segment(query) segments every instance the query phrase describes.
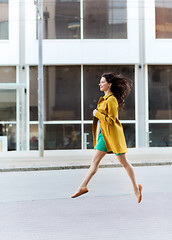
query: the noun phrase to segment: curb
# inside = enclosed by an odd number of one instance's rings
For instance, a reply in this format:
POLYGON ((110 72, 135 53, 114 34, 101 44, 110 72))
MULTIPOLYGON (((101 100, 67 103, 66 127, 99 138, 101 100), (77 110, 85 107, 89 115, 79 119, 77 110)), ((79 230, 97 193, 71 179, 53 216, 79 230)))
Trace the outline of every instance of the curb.
MULTIPOLYGON (((0 172, 16 172, 33 171, 42 171, 59 170, 66 170, 83 169, 87 169, 91 166, 89 165, 75 165, 71 166, 53 166, 47 167, 49 166, 43 167, 24 167, 8 168, 0 169, 0 172)), ((172 165, 172 164, 171 160, 170 162, 151 162, 139 163, 131 163, 132 166, 135 167, 154 166, 157 166, 172 165)), ((100 168, 110 168, 123 167, 119 164, 103 164, 98 167, 100 168)))

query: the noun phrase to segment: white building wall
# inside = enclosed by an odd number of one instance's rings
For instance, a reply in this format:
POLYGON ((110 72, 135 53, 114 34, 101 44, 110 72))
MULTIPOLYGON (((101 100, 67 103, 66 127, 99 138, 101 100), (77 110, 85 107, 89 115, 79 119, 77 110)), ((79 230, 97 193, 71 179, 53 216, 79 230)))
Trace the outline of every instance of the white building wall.
POLYGON ((18 65, 19 63, 19 5, 18 1, 14 0, 9 0, 9 40, 0 40, 0 65, 3 66, 8 65, 6 66, 13 65, 18 65))

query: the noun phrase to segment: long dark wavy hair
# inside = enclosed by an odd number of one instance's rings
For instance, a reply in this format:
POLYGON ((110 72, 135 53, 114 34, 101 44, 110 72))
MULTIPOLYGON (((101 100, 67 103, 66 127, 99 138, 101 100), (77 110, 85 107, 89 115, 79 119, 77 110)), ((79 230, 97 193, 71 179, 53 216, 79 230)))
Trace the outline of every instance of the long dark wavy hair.
POLYGON ((123 109, 125 103, 125 99, 129 94, 133 85, 133 81, 130 79, 120 74, 116 74, 112 72, 109 73, 105 73, 101 76, 105 78, 108 83, 112 83, 111 88, 111 90, 113 94, 116 98, 118 102, 119 108, 122 109, 123 109))

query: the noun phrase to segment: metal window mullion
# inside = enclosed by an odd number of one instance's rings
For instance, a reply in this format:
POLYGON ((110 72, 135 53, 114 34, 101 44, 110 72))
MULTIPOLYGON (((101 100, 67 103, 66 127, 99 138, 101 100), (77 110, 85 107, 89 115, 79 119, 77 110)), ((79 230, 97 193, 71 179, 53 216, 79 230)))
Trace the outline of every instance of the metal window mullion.
POLYGON ((16 125, 17 123, 17 121, 0 121, 0 124, 11 124, 16 125))
POLYGON ((30 67, 28 66, 26 66, 26 89, 27 93, 26 104, 26 119, 27 123, 26 128, 27 133, 26 134, 26 146, 27 144, 26 148, 28 152, 30 149, 30 123, 29 125, 30 117, 30 67))
POLYGON ((144 73, 145 79, 145 117, 146 133, 146 147, 149 147, 149 95, 148 93, 149 87, 148 83, 149 85, 148 78, 148 65, 145 65, 145 75, 144 73))
POLYGON ((81 148, 83 151, 84 147, 84 94, 83 79, 83 65, 81 65, 81 148))
MULTIPOLYGON (((20 149, 20 102, 19 95, 20 93, 19 88, 16 88, 16 151, 19 151, 20 149)), ((20 82, 19 81, 19 66, 17 66, 16 71, 16 83, 20 82)))
POLYGON ((171 124, 172 122, 172 120, 168 119, 170 120, 166 119, 163 119, 165 120, 148 120, 148 124, 171 124))
POLYGON ((120 120, 121 124, 136 124, 136 121, 134 120, 120 120))
POLYGON ((80 35, 82 40, 84 38, 83 33, 83 1, 85 0, 80 0, 80 35))
POLYGON ((135 68, 135 84, 134 82, 135 86, 135 122, 136 120, 135 127, 135 147, 138 148, 139 142, 139 138, 138 123, 138 113, 139 115, 138 107, 138 68, 136 63, 135 68))
MULTIPOLYGON (((66 125, 76 124, 80 124, 83 122, 80 120, 60 120, 62 121, 58 120, 56 121, 45 121, 43 122, 45 126, 46 125, 54 125, 52 124, 56 125, 54 124, 59 125, 63 124, 66 125)), ((39 124, 39 122, 37 121, 29 121, 29 124, 39 124)))

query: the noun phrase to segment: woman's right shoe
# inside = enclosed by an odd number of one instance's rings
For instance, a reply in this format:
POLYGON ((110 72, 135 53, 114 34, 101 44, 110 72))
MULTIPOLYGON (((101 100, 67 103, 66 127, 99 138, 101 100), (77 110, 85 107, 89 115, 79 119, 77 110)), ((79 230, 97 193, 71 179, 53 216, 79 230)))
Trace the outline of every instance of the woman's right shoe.
POLYGON ((88 188, 86 187, 83 189, 82 189, 78 192, 71 196, 71 198, 75 198, 80 196, 88 192, 88 188))
POLYGON ((140 184, 138 184, 140 195, 137 199, 137 202, 140 203, 142 199, 142 185, 140 184))

